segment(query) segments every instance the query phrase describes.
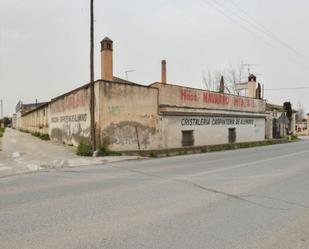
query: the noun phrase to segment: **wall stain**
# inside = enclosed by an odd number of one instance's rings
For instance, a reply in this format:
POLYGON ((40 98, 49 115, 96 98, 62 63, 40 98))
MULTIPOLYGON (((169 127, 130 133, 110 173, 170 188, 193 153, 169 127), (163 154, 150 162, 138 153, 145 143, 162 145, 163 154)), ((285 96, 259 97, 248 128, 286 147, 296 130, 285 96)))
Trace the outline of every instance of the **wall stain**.
POLYGON ((77 145, 81 143, 81 142, 86 143, 90 143, 89 134, 90 134, 90 130, 89 128, 85 129, 82 129, 80 124, 79 124, 73 128, 68 124, 69 125, 64 125, 60 128, 53 128, 51 131, 51 139, 66 143, 67 144, 73 144, 77 145))
POLYGON ((156 131, 155 127, 149 127, 137 122, 133 121, 124 121, 119 123, 113 123, 106 127, 102 132, 101 137, 103 146, 106 146, 114 144, 124 146, 130 145, 134 145, 138 148, 138 144, 137 137, 139 140, 139 144, 141 145, 141 149, 147 149, 150 143, 151 136, 155 135, 156 131), (135 134, 137 130, 138 134, 135 134))

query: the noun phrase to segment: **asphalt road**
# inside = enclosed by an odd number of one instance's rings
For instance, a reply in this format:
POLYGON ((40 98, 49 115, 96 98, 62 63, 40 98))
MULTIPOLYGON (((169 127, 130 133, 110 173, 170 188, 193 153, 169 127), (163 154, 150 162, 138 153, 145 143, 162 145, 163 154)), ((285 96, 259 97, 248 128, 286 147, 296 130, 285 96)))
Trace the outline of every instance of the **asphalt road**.
POLYGON ((211 248, 218 249, 225 248, 262 249, 266 248, 277 249, 309 249, 309 140, 297 143, 208 154, 139 161, 135 161, 52 171, 0 179, 0 249, 7 249, 56 249, 100 249, 104 248, 111 249, 162 249, 200 249, 211 248))

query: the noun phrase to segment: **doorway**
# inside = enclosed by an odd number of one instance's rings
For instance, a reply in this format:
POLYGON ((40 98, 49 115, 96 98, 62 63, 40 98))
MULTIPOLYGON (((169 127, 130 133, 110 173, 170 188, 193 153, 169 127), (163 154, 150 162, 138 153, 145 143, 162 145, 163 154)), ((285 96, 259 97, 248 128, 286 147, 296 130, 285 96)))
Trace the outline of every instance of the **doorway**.
POLYGON ((229 143, 236 143, 236 128, 229 128, 229 133, 228 137, 229 143))
POLYGON ((194 146, 194 139, 193 130, 188 130, 190 131, 182 131, 182 146, 185 147, 190 146, 194 146))

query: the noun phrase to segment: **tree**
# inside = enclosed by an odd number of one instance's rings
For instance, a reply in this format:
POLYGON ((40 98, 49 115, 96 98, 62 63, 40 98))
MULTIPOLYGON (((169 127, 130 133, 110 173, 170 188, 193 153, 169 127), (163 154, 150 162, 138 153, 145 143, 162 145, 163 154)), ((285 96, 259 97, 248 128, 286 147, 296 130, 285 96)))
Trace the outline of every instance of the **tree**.
POLYGON ((212 72, 213 71, 209 70, 206 72, 204 71, 202 75, 202 77, 203 83, 206 89, 207 90, 214 91, 218 91, 219 89, 219 85, 221 78, 222 74, 223 76, 222 72, 221 72, 217 70, 212 72))
POLYGON ((209 70, 206 73, 204 70, 202 77, 204 85, 207 90, 215 91, 219 91, 220 87, 220 83, 222 76, 223 76, 225 84, 224 85, 226 92, 233 94, 239 95, 241 91, 238 91, 236 86, 238 83, 247 81, 247 79, 244 79, 244 72, 245 64, 241 62, 236 65, 234 65, 230 64, 229 67, 222 70, 217 70, 213 71, 209 70))
POLYGON ((305 114, 304 107, 301 101, 299 99, 298 106, 297 111, 298 109, 297 116, 297 121, 300 122, 305 118, 305 114))

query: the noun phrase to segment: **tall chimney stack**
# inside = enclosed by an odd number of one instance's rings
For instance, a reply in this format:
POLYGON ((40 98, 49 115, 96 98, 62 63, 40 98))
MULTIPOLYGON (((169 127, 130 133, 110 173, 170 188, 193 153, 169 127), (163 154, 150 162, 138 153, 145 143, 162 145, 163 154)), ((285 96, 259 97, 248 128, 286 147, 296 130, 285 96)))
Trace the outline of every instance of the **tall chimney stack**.
POLYGON ((307 113, 307 135, 309 135, 309 113, 307 113))
POLYGON ((101 78, 102 80, 113 81, 113 41, 107 37, 105 37, 101 42, 101 78))
POLYGON ((257 97, 256 94, 257 85, 256 80, 256 76, 252 74, 251 74, 248 79, 248 97, 252 98, 256 98, 257 97))
POLYGON ((167 83, 167 79, 166 64, 166 60, 162 60, 161 65, 162 65, 161 74, 162 78, 161 79, 161 83, 167 84, 165 83, 167 83))

